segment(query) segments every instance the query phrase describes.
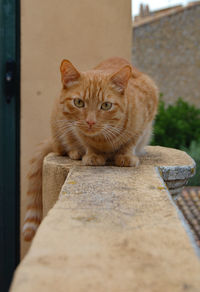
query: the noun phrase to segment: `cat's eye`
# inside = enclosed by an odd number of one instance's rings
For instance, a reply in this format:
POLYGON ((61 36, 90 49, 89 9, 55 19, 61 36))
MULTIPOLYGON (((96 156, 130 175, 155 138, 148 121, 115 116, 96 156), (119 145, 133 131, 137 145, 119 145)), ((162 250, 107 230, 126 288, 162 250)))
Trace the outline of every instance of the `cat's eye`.
POLYGON ((104 110, 110 110, 112 106, 112 103, 110 102, 105 102, 101 105, 101 109, 104 110))
POLYGON ((74 105, 79 108, 85 107, 84 106, 84 101, 82 99, 76 98, 74 100, 74 105))

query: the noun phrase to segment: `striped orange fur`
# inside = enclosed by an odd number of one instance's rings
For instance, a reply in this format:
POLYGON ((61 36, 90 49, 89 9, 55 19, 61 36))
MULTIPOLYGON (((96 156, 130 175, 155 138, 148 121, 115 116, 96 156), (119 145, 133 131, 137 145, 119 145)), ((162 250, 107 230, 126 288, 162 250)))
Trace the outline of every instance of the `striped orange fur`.
POLYGON ((37 150, 34 156, 31 160, 30 163, 30 167, 31 165, 28 175, 28 188, 27 192, 28 198, 27 212, 26 213, 25 220, 23 228, 23 235, 25 240, 28 241, 32 240, 33 237, 41 221, 42 217, 42 170, 43 160, 46 155, 50 152, 52 151, 52 144, 51 142, 47 140, 42 143, 38 146, 37 150))
POLYGON ((45 155, 52 151, 59 153, 61 155, 67 155, 72 159, 82 159, 83 165, 104 165, 108 159, 113 160, 115 165, 120 166, 138 166, 139 162, 139 155, 143 153, 143 147, 148 144, 152 129, 152 123, 156 113, 158 100, 158 91, 153 81, 146 75, 140 72, 124 59, 115 57, 105 61, 100 64, 92 70, 84 72, 80 72, 67 60, 63 60, 60 67, 62 84, 61 96, 56 99, 52 114, 51 121, 52 136, 50 141, 45 142, 42 144, 31 162, 31 169, 28 176, 29 180, 28 195, 30 199, 27 210, 23 232, 25 240, 31 240, 42 218, 42 164, 45 155))

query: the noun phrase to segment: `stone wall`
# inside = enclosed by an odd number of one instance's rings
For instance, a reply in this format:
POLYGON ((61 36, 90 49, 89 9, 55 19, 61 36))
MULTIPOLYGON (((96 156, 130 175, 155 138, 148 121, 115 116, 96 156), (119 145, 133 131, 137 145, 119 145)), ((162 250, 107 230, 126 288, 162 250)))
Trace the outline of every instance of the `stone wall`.
POLYGON ((200 2, 165 14, 158 17, 148 18, 141 22, 133 24, 133 36, 132 63, 142 71, 148 73, 157 83, 160 90, 164 95, 164 100, 168 103, 172 103, 179 97, 200 107, 200 51, 199 47, 200 43, 200 2))
POLYGON ((191 245, 199 252, 193 238, 191 231, 170 196, 168 190, 173 185, 178 188, 177 181, 183 181, 193 175, 195 166, 194 161, 185 153, 179 150, 155 146, 148 146, 146 155, 140 158, 141 162, 140 167, 117 167, 113 166, 93 167, 83 166, 80 161, 72 161, 68 158, 49 154, 44 161, 43 176, 45 185, 50 184, 43 191, 44 212, 46 216, 39 227, 28 253, 16 270, 10 292, 64 292, 68 291, 77 292, 120 292, 124 291, 129 292, 135 291, 140 292, 199 291, 200 281, 200 263, 191 245), (67 176, 57 201, 61 179, 67 176))

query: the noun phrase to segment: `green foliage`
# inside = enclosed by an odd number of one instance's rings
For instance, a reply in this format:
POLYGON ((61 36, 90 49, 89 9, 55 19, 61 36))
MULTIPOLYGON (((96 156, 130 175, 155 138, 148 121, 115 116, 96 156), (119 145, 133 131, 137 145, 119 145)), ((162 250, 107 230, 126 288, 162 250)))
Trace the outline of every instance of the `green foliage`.
POLYGON ((161 98, 159 105, 158 113, 155 121, 154 130, 154 134, 151 145, 158 145, 175 148, 181 149, 183 147, 189 147, 191 142, 192 141, 196 141, 200 140, 200 110, 184 101, 180 97, 175 104, 165 107, 164 103, 161 98))
POLYGON ((190 179, 188 184, 191 186, 195 186, 200 185, 200 140, 198 141, 192 141, 189 147, 190 148, 187 148, 183 147, 182 150, 186 152, 195 160, 196 164, 196 175, 192 178, 190 179))
POLYGON ((177 100, 175 104, 166 107, 163 100, 161 95, 157 117, 156 116, 154 127, 154 133, 151 144, 180 149, 186 151, 195 161, 197 165, 196 175, 190 180, 189 185, 200 185, 200 110, 194 106, 187 103, 180 98, 177 100))

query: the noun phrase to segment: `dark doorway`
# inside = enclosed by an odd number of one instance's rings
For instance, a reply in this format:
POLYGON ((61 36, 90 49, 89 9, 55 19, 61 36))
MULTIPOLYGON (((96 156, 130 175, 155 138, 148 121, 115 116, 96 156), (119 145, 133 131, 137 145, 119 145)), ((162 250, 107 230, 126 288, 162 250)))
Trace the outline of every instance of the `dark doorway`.
POLYGON ((0 292, 8 291, 14 270, 19 262, 19 190, 20 176, 19 178, 20 169, 19 165, 20 161, 19 139, 20 121, 20 0, 0 0, 0 292))

